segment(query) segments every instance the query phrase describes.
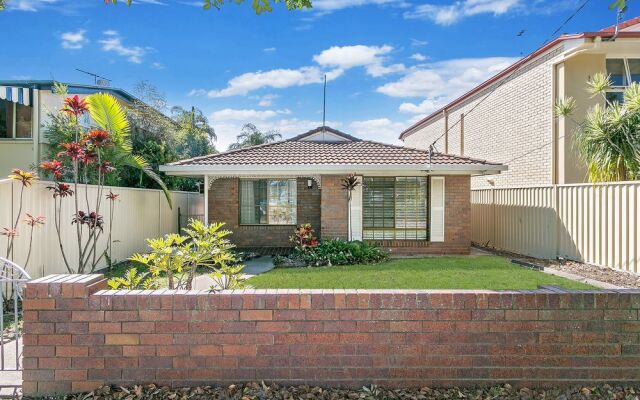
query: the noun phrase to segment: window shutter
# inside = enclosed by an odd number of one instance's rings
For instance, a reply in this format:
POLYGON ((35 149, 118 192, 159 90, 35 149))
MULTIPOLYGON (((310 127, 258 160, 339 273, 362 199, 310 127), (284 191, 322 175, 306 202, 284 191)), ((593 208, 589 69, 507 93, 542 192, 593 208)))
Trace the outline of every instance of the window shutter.
POLYGON ((351 228, 352 240, 362 240, 362 214, 363 192, 363 185, 362 178, 358 177, 359 184, 352 192, 351 204, 350 208, 351 228))
POLYGON ((430 200, 430 204, 431 208, 430 213, 430 241, 435 242, 444 242, 445 218, 444 210, 445 208, 445 177, 431 177, 430 200))

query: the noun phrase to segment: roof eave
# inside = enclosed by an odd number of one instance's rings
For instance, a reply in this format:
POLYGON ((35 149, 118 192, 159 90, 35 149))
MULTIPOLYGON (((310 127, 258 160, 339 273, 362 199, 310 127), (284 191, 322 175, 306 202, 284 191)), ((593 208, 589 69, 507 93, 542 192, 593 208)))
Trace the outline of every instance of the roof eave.
POLYGON ((284 176, 305 174, 316 175, 341 173, 374 174, 378 173, 391 174, 425 173, 432 174, 484 175, 498 174, 508 169, 507 165, 493 164, 420 164, 374 165, 352 164, 338 164, 334 165, 162 165, 159 170, 169 175, 184 176, 199 176, 206 175, 229 176, 267 176, 280 175, 284 176))

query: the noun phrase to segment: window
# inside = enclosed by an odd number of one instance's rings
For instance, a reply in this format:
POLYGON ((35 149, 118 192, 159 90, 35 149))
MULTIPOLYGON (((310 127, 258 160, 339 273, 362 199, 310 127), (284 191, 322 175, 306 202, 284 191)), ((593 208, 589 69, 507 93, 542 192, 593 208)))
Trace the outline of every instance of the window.
POLYGON ((428 181, 426 177, 364 177, 363 182, 363 238, 369 240, 428 240, 428 225, 427 221, 428 209, 427 199, 428 187, 428 181))
POLYGON ((31 130, 32 107, 23 105, 9 101, 0 99, 0 139, 11 139, 18 138, 20 139, 31 138, 31 130))
POLYGON ((617 59, 606 59, 606 71, 610 78, 612 84, 612 88, 606 92, 606 98, 608 102, 624 102, 623 93, 625 88, 632 82, 640 82, 640 59, 628 59, 621 58, 617 59))
POLYGON ((254 180, 240 180, 240 224, 296 225, 297 203, 297 184, 296 179, 275 179, 271 180, 258 179, 254 180))

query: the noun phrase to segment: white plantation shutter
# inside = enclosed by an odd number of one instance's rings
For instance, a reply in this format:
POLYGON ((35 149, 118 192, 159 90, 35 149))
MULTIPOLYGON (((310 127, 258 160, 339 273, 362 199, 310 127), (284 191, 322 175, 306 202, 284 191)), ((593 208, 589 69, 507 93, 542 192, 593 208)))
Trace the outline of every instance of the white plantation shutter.
POLYGON ((445 201, 445 177, 431 177, 431 184, 430 203, 431 207, 430 214, 430 240, 433 242, 443 242, 444 240, 445 219, 444 215, 445 201))
POLYGON ((362 213, 363 193, 362 178, 358 176, 358 180, 360 183, 352 192, 352 197, 350 209, 351 213, 350 217, 351 219, 351 228, 352 240, 362 240, 362 213))

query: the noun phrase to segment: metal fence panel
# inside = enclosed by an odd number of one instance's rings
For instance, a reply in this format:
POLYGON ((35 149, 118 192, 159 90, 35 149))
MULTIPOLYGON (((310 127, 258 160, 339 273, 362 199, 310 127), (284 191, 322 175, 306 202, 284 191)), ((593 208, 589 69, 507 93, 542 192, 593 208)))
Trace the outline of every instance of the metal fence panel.
POLYGON ((640 239, 639 228, 640 182, 619 182, 617 183, 557 185, 523 188, 501 188, 473 190, 471 195, 472 223, 472 240, 477 243, 492 246, 499 249, 540 258, 553 258, 560 256, 592 264, 606 266, 639 274, 639 261, 640 239))

